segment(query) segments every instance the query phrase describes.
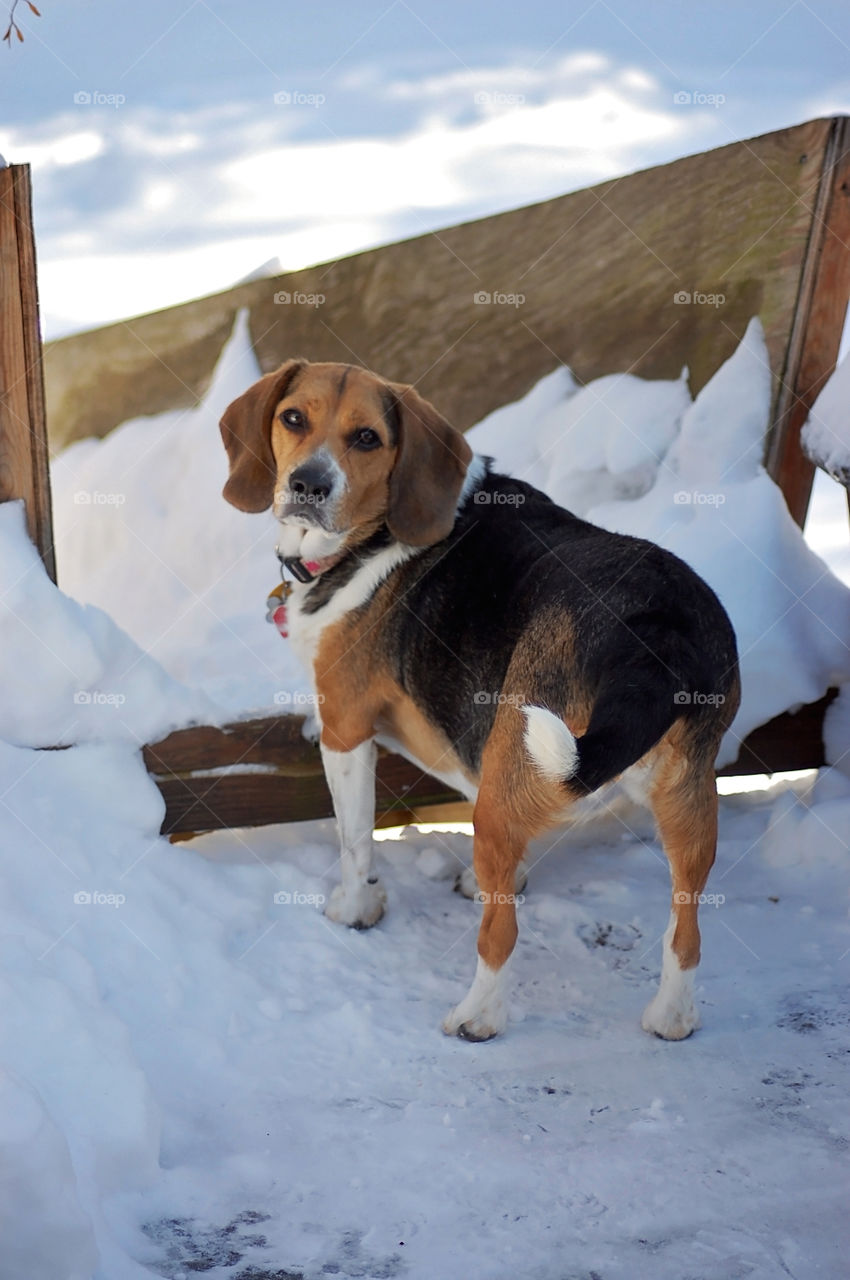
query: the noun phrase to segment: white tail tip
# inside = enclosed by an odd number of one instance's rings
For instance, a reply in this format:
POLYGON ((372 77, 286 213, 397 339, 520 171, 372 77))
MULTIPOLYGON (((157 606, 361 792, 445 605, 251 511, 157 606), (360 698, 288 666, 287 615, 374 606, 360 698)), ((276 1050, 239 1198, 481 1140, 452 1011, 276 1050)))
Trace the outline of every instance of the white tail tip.
POLYGON ((575 774, 579 761, 578 745, 574 735, 561 719, 545 708, 527 704, 523 709, 526 719, 524 738, 526 750, 540 773, 548 779, 564 782, 575 774))

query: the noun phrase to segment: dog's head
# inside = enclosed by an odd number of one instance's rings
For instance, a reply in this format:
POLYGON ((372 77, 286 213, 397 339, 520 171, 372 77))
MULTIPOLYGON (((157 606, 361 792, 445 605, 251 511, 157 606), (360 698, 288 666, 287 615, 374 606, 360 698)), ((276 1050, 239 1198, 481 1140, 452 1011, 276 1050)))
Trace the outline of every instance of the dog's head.
POLYGON ((359 366, 291 360, 253 385, 227 408, 220 426, 231 468, 223 496, 242 511, 259 512, 272 507, 283 528, 280 544, 284 554, 319 560, 359 541, 385 522, 394 536, 408 545, 428 546, 447 536, 453 525, 458 500, 472 452, 462 435, 410 386, 387 382, 359 366))

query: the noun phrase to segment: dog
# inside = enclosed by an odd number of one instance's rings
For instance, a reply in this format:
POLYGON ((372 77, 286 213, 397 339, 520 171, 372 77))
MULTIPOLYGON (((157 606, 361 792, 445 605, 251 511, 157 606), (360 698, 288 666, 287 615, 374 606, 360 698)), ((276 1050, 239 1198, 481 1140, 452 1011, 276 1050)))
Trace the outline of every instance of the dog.
POLYGON ((698 904, 717 850, 717 802, 713 760, 740 700, 735 632, 711 588, 678 557, 645 540, 605 531, 575 516, 523 481, 497 473, 413 386, 390 382, 359 366, 294 359, 262 378, 229 406, 220 423, 230 471, 222 496, 243 512, 273 511, 280 524, 278 554, 296 579, 289 602, 292 644, 314 677, 319 706, 321 756, 339 828, 342 876, 325 909, 331 921, 366 929, 381 919, 387 898, 372 867, 376 742, 400 752, 474 801, 474 870, 483 903, 476 968, 470 989, 442 1023, 444 1032, 479 1042, 503 1032, 507 1019, 506 974, 517 936, 515 884, 529 840, 566 819, 575 803, 616 778, 640 776, 670 864, 673 907, 664 937, 660 987, 642 1015, 643 1029, 669 1040, 685 1039, 699 1024, 693 980, 700 953, 698 904))

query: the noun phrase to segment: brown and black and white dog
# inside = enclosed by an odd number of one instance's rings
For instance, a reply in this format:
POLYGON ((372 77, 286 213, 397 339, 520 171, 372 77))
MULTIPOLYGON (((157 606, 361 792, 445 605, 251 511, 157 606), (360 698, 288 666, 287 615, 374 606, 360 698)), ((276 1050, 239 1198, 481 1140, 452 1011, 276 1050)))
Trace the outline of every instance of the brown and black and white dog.
POLYGON ((325 911, 332 921, 364 929, 382 918, 386 896, 372 868, 376 742, 391 746, 474 800, 474 868, 483 904, 476 972, 468 993, 442 1024, 447 1033, 482 1041, 502 1031, 506 1022, 506 969, 517 938, 514 885, 529 839, 564 820, 572 804, 637 765, 672 871, 672 914, 664 938, 660 988, 643 1013, 643 1028, 667 1039, 684 1039, 699 1024, 692 983, 700 952, 697 906, 715 856, 718 812, 713 760, 740 701, 736 645, 730 621, 713 591, 680 559, 649 542, 604 531, 567 512, 530 485, 497 473, 412 386, 391 383, 358 366, 291 360, 253 385, 227 409, 220 425, 231 468, 223 496, 242 511, 259 512, 272 507, 280 524, 279 553, 298 580, 289 602, 292 644, 314 676, 321 721, 321 753, 339 827, 342 878, 325 911))

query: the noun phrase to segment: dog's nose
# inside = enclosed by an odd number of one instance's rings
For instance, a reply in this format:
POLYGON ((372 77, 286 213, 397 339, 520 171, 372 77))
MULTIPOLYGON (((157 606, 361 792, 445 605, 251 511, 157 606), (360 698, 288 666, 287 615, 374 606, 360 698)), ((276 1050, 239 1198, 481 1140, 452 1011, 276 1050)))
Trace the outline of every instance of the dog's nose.
POLYGON ((292 473, 289 479, 289 486, 290 492, 296 502, 311 503, 319 504, 325 502, 331 494, 333 483, 333 477, 327 469, 314 462, 303 464, 292 473))

